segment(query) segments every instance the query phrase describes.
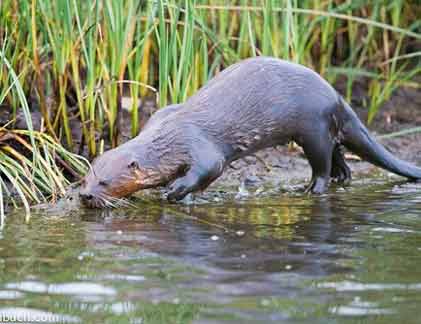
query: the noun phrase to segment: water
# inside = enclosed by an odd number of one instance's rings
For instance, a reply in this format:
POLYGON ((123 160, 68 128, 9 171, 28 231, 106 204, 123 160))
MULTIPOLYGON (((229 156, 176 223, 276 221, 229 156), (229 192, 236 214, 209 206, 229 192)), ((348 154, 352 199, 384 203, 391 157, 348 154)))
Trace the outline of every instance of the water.
POLYGON ((370 179, 354 180, 352 186, 345 190, 332 190, 330 194, 318 198, 296 193, 270 193, 238 199, 228 195, 218 202, 178 205, 148 201, 138 202, 137 208, 108 211, 77 210, 62 216, 53 210, 33 214, 30 224, 24 224, 23 215, 16 214, 8 218, 6 227, 0 234, 0 322, 18 316, 34 322, 37 318, 50 323, 364 323, 421 323, 421 185, 370 179))

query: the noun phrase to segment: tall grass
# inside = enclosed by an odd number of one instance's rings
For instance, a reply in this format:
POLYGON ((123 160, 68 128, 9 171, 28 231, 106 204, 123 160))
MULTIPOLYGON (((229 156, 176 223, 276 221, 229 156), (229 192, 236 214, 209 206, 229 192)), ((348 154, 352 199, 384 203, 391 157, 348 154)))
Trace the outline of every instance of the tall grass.
MULTIPOLYGON (((214 75, 227 66, 243 58, 258 55, 270 55, 294 61, 309 66, 333 83, 340 77, 346 79, 345 95, 351 100, 354 83, 362 78, 367 81, 370 100, 366 104, 370 122, 381 106, 398 86, 420 86, 412 78, 421 72, 420 53, 411 49, 421 38, 421 22, 417 13, 420 9, 416 1, 390 0, 359 1, 307 0, 240 0, 227 2, 208 0, 169 0, 147 1, 127 0, 123 1, 109 0, 82 1, 74 0, 2 0, 0 8, 0 45, 2 56, 0 63, 0 104, 15 115, 23 109, 27 118, 29 133, 12 133, 42 150, 34 152, 34 156, 43 156, 45 136, 49 136, 49 143, 62 143, 69 151, 86 153, 91 157, 99 154, 107 143, 114 147, 119 141, 119 127, 122 110, 121 97, 131 97, 131 133, 134 137, 140 129, 139 122, 142 112, 139 107, 140 99, 155 98, 159 106, 183 101, 214 75), (30 125, 30 112, 38 109, 42 114, 43 133, 32 132, 30 125), (76 124, 80 125, 80 134, 74 130, 76 124)), ((56 191, 51 185, 46 192, 52 193, 56 191)), ((14 127, 12 122, 8 125, 9 133, 14 127)), ((29 197, 23 189, 21 197, 29 197)), ((4 184, 0 189, 4 195, 4 184)), ((13 155, 9 149, 8 157, 13 155)))
MULTIPOLYGON (((257 55, 271 55, 298 62, 313 68, 333 83, 339 75, 345 75, 347 79, 346 96, 351 97, 354 81, 361 76, 369 76, 370 120, 395 87, 403 84, 419 71, 419 66, 412 69, 411 74, 402 68, 411 58, 395 61, 390 59, 408 54, 409 45, 420 39, 420 20, 416 18, 416 1, 357 1, 237 0, 225 5, 221 1, 203 0, 118 1, 110 0, 83 1, 71 0, 33 0, 29 1, 3 0, 0 12, 0 35, 9 34, 10 45, 5 53, 17 74, 22 74, 21 83, 27 97, 32 96, 29 104, 39 106, 45 121, 47 132, 71 149, 75 149, 75 135, 72 131, 71 121, 76 119, 81 123, 83 140, 90 155, 95 156, 105 141, 117 146, 119 138, 119 122, 122 96, 131 96, 132 135, 136 135, 139 129, 139 98, 153 94, 146 85, 158 89, 157 101, 161 107, 171 102, 183 101, 216 73, 228 65, 242 58, 257 55)), ((11 94, 4 100, 11 109, 19 109, 19 100, 11 94)), ((7 79, 3 75, 0 86, 7 86, 7 79)))
POLYGON ((7 45, 7 38, 0 52, 0 71, 6 71, 10 83, 9 87, 0 91, 0 106, 9 94, 15 94, 19 100, 20 106, 23 111, 27 129, 9 129, 11 121, 0 128, 0 230, 5 224, 5 204, 9 203, 16 207, 23 205, 27 219, 29 219, 31 203, 38 203, 50 200, 55 201, 59 197, 65 194, 65 187, 70 183, 64 174, 70 173, 74 176, 86 172, 86 164, 83 159, 66 150, 47 134, 42 131, 34 131, 32 123, 31 113, 18 75, 14 71, 9 60, 4 55, 7 45))

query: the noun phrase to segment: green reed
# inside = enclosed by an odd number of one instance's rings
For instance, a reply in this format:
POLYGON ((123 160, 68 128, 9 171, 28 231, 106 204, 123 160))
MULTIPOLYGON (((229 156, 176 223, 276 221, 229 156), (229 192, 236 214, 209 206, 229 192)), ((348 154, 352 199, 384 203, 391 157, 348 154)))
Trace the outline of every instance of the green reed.
POLYGON ((44 202, 48 200, 56 200, 65 194, 65 187, 70 184, 64 173, 69 172, 75 176, 85 173, 87 168, 84 159, 66 150, 46 133, 42 131, 34 131, 32 123, 31 114, 20 80, 13 69, 10 63, 4 54, 7 46, 7 39, 5 39, 3 47, 0 51, 0 71, 7 71, 10 86, 0 92, 0 106, 9 93, 17 96, 27 125, 27 130, 10 129, 11 120, 8 124, 0 127, 0 230, 5 224, 5 203, 15 206, 23 205, 28 220, 30 215, 30 204, 44 202))

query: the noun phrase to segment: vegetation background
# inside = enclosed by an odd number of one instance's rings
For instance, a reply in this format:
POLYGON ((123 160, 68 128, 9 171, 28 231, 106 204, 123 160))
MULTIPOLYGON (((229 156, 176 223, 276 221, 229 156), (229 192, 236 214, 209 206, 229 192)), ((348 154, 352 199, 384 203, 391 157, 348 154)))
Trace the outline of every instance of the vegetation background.
POLYGON ((258 55, 274 56, 303 64, 312 68, 333 84, 344 79, 343 95, 351 101, 355 82, 363 83, 370 100, 358 103, 368 109, 368 122, 372 121, 379 108, 398 87, 421 87, 415 78, 421 72, 421 3, 416 0, 245 0, 229 1, 207 0, 160 0, 150 1, 128 0, 100 0, 92 1, 70 0, 0 0, 0 214, 3 223, 7 199, 11 205, 24 205, 29 216, 30 204, 58 198, 70 182, 86 171, 86 161, 78 153, 91 158, 102 152, 105 147, 118 145, 124 99, 130 98, 128 110, 132 137, 137 134, 144 118, 144 103, 148 100, 156 101, 158 107, 185 100, 213 76, 227 66, 243 58, 258 55))

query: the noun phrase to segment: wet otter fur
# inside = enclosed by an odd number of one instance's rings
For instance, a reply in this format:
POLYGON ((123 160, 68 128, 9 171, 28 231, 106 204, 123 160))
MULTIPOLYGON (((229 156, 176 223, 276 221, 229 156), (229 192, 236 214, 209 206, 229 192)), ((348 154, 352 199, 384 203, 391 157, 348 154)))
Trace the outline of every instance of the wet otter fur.
POLYGON ((183 104, 167 106, 154 114, 137 137, 114 149, 108 151, 96 159, 80 190, 81 199, 87 206, 96 207, 106 206, 110 199, 124 197, 142 189, 169 185, 168 200, 180 200, 191 192, 203 190, 223 173, 224 168, 234 161, 264 148, 271 147, 294 141, 302 147, 312 169, 312 178, 306 191, 317 194, 326 192, 331 178, 343 183, 351 180, 351 174, 341 151, 342 145, 362 158, 380 167, 412 180, 421 179, 421 168, 415 166, 396 158, 374 139, 344 99, 319 75, 310 69, 290 62, 268 57, 257 57, 244 60, 222 71, 183 104))

